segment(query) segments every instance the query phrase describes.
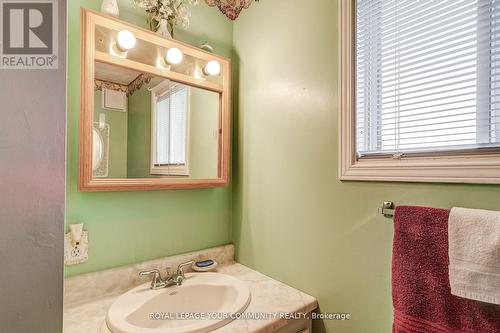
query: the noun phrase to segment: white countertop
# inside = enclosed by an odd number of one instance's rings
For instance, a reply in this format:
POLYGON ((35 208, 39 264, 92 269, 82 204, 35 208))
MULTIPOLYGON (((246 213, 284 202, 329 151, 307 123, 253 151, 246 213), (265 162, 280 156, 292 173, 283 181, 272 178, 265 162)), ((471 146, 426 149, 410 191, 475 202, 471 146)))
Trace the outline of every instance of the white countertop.
MULTIPOLYGON (((236 277, 247 284, 251 292, 251 301, 245 312, 250 313, 308 313, 317 308, 317 300, 311 296, 238 263, 229 262, 218 267, 215 271, 236 277)), ((66 305, 64 311, 64 333, 90 333, 99 332, 104 322, 107 310, 119 295, 115 294, 111 296, 105 294, 79 302, 72 302, 66 305)), ((218 333, 270 333, 288 324, 289 320, 278 317, 272 319, 256 320, 239 319, 211 332, 218 333)))

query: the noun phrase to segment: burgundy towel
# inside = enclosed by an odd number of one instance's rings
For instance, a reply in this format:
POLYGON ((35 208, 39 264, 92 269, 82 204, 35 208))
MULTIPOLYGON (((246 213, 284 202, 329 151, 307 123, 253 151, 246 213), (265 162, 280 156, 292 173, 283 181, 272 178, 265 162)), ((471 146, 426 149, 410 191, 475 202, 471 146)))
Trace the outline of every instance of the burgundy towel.
POLYGON ((485 303, 458 297, 451 294, 448 273, 448 222, 449 210, 420 207, 400 206, 396 208, 394 220, 394 235, 392 269, 392 290, 394 313, 393 333, 461 332, 474 333, 500 333, 500 305, 485 303))

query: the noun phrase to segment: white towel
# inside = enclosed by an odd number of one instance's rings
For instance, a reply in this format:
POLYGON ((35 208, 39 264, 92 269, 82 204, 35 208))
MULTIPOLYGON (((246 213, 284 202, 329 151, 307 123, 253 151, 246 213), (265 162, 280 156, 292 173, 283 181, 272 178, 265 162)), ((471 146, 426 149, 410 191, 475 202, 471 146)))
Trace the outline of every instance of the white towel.
POLYGON ((448 226, 449 236, 449 277, 452 295, 489 303, 500 304, 500 212, 496 212, 476 209, 453 208, 450 214, 448 226))

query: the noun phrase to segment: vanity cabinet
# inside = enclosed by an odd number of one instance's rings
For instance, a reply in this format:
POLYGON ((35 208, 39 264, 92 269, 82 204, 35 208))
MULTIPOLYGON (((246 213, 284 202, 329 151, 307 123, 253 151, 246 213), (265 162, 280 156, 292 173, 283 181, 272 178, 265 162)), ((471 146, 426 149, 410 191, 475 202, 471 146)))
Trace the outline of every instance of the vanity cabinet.
MULTIPOLYGON (((274 332, 272 333, 312 333, 312 320, 310 319, 298 319, 290 322, 290 323, 274 332)), ((307 317, 310 318, 310 312, 307 317)))

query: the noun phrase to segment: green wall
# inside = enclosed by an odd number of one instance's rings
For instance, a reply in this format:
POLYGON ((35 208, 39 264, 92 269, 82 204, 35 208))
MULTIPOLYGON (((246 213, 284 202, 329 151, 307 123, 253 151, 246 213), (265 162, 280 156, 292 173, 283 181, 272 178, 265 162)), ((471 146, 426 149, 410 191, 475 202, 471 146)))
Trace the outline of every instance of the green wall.
POLYGON ((94 121, 98 122, 99 118, 99 114, 104 113, 105 115, 106 123, 109 124, 109 149, 108 172, 108 176, 104 178, 127 178, 127 123, 128 117, 127 112, 120 112, 103 109, 101 105, 102 91, 95 91, 94 96, 94 121))
POLYGON ((129 119, 128 124, 128 131, 129 135, 127 139, 128 158, 127 162, 128 178, 142 178, 157 177, 150 174, 151 128, 151 95, 148 89, 150 85, 144 85, 141 89, 135 92, 128 99, 128 115, 129 119))
MULTIPOLYGON (((77 192, 78 132, 78 123, 80 88, 80 6, 99 10, 102 0, 70 0, 68 12, 69 35, 68 56, 68 95, 69 101, 67 155, 67 194, 66 223, 84 223, 89 232, 90 249, 89 260, 85 263, 73 266, 66 266, 66 277, 173 254, 229 243, 231 236, 231 188, 157 191, 141 191, 94 193, 77 192)), ((202 4, 192 10, 192 23, 189 31, 176 30, 176 38, 196 46, 207 40, 213 45, 217 53, 231 57, 232 45, 232 23, 216 10, 202 4)), ((144 16, 140 10, 131 8, 130 0, 118 0, 122 17, 130 22, 146 26, 144 16)))
POLYGON ((216 178, 218 175, 218 141, 214 134, 218 127, 219 120, 218 116, 219 110, 219 95, 213 92, 195 88, 190 89, 190 122, 189 126, 191 131, 189 146, 190 161, 189 161, 191 177, 200 178, 216 178))
POLYGON ((376 210, 383 200, 392 200, 398 203, 444 207, 460 206, 500 210, 500 186, 342 182, 338 181, 338 23, 338 0, 298 0, 276 1, 269 0, 254 3, 234 24, 234 61, 239 60, 239 108, 235 125, 236 143, 233 219, 233 240, 236 244, 238 261, 316 296, 323 312, 350 312, 353 320, 342 322, 328 321, 315 323, 315 333, 324 331, 347 333, 372 332, 390 332, 392 317, 390 281, 390 266, 393 231, 392 221, 377 215, 376 210))

